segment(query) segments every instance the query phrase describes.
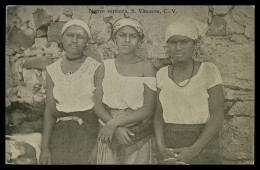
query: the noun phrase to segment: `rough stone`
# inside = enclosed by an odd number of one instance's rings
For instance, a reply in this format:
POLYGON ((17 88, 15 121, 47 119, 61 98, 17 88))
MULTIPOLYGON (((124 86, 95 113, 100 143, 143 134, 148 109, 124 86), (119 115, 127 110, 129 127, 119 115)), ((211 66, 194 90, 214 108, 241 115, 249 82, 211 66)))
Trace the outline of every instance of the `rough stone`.
POLYGON ((19 100, 17 96, 10 96, 12 97, 8 98, 12 104, 13 101, 14 102, 19 102, 19 100))
POLYGON ((254 120, 253 118, 245 117, 234 117, 232 118, 224 121, 222 128, 220 131, 220 142, 221 154, 225 159, 232 160, 252 160, 254 156, 254 125, 254 120))
POLYGON ((35 93, 37 94, 34 94, 33 99, 34 102, 39 103, 44 103, 45 99, 45 95, 40 95, 39 93, 35 93))
POLYGON ((22 53, 22 51, 20 47, 19 47, 15 44, 8 44, 8 47, 12 49, 14 52, 15 53, 22 53))
POLYGON ((7 98, 5 98, 5 107, 9 107, 11 104, 10 100, 7 98))
POLYGON ((243 35, 241 35, 233 34, 232 36, 231 34, 230 40, 237 43, 241 44, 246 43, 248 43, 248 39, 243 35))
POLYGON ((212 22, 213 18, 213 12, 209 11, 211 10, 209 8, 208 20, 208 24, 210 24, 212 22))
POLYGON ((28 49, 24 50, 24 56, 26 57, 30 57, 34 55, 31 49, 32 48, 26 48, 28 49))
POLYGON ((221 36, 226 34, 226 20, 225 22, 224 17, 220 16, 214 16, 209 28, 208 33, 207 31, 207 35, 213 35, 217 36, 221 35, 221 36))
POLYGON ((13 87, 9 88, 6 88, 6 97, 9 98, 12 96, 16 96, 18 91, 18 87, 13 87))
POLYGON ((229 14, 224 17, 227 23, 226 28, 226 35, 235 34, 243 34, 244 32, 244 27, 241 25, 235 22, 230 14, 229 14))
POLYGON ((242 101, 244 102, 239 101, 235 103, 235 104, 228 113, 228 115, 235 116, 247 116, 254 117, 254 102, 252 101, 242 101))
POLYGON ((35 38, 35 41, 34 46, 37 50, 37 48, 40 49, 44 49, 46 45, 48 42, 47 38, 46 37, 43 37, 39 38, 35 38))
POLYGON ((19 58, 20 58, 24 56, 24 54, 17 54, 19 53, 15 54, 17 55, 11 56, 12 57, 8 60, 12 63, 16 62, 19 58))
POLYGON ((37 87, 40 83, 40 85, 44 83, 44 82, 43 78, 39 77, 36 72, 38 72, 34 69, 28 69, 24 68, 23 71, 23 76, 24 82, 28 88, 29 87, 34 88, 35 86, 37 87))
POLYGON ((238 90, 234 90, 229 88, 225 88, 224 86, 223 90, 224 88, 224 93, 225 99, 229 100, 233 100, 248 101, 254 101, 254 96, 255 94, 253 90, 252 91, 238 90))
POLYGON ((22 48, 27 48, 31 47, 32 43, 33 45, 34 39, 36 35, 35 31, 29 31, 29 35, 28 33, 21 30, 15 27, 14 27, 10 33, 8 37, 8 44, 12 45, 10 44, 17 45, 19 48, 24 47, 22 48))
POLYGON ((47 37, 47 28, 42 27, 42 28, 37 29, 36 34, 36 36, 37 38, 42 37, 47 37))
POLYGON ((63 15, 67 16, 68 17, 72 17, 73 15, 73 10, 72 12, 71 8, 64 8, 63 11, 63 15))
POLYGON ((54 55, 58 55, 56 54, 60 52, 60 48, 59 48, 57 43, 56 42, 52 42, 50 46, 47 48, 45 48, 45 55, 47 56, 48 55, 53 56, 54 55))
POLYGON ((103 17, 102 17, 98 15, 93 15, 92 18, 91 22, 88 24, 91 25, 92 35, 93 39, 92 40, 93 42, 98 44, 99 45, 103 44, 108 41, 110 40, 111 36, 112 28, 112 24, 109 23, 104 21, 103 17))
POLYGON ((72 17, 64 16, 66 15, 62 15, 60 16, 59 17, 59 21, 62 22, 66 22, 72 19, 72 17))
POLYGON ((6 24, 7 32, 9 32, 12 28, 12 27, 16 26, 20 27, 18 26, 22 23, 22 19, 17 15, 17 6, 7 6, 7 13, 5 14, 7 14, 6 18, 7 16, 6 24))
POLYGON ((51 42, 56 42, 60 43, 61 41, 61 34, 60 36, 62 28, 66 22, 62 21, 59 22, 52 22, 50 26, 49 25, 47 34, 48 38, 48 41, 51 42))
POLYGON ((234 85, 240 87, 240 89, 249 89, 254 90, 254 43, 250 41, 246 44, 240 44, 230 41, 228 37, 224 36, 208 36, 203 38, 201 42, 200 47, 198 50, 198 56, 194 59, 198 59, 202 61, 207 61, 215 63, 219 69, 223 80, 223 85, 234 85))
POLYGON ((33 16, 36 29, 37 29, 43 26, 47 26, 51 23, 53 19, 52 16, 47 14, 45 10, 41 8, 37 8, 33 13, 33 16))
POLYGON ((23 24, 19 25, 21 26, 17 28, 21 29, 26 35, 34 35, 35 37, 36 33, 35 30, 30 27, 29 26, 30 21, 28 20, 24 22, 21 23, 23 24))
POLYGON ((9 62, 7 60, 5 63, 5 83, 6 89, 7 89, 14 86, 14 80, 12 74, 12 70, 9 62))
POLYGON ((24 86, 20 86, 18 87, 18 91, 17 95, 20 99, 19 101, 22 103, 33 103, 33 94, 34 96, 33 91, 31 88, 24 86))
POLYGON ((9 56, 14 54, 14 51, 8 46, 10 45, 6 45, 5 50, 5 55, 8 55, 9 56))
POLYGON ((35 48, 30 52, 32 52, 32 56, 29 57, 35 56, 39 56, 37 57, 45 55, 44 54, 44 48, 35 48))
POLYGON ((18 72, 22 72, 22 66, 24 62, 24 60, 25 59, 21 58, 19 59, 15 62, 12 64, 12 73, 14 74, 18 72))
POLYGON ((40 56, 38 57, 32 57, 27 59, 26 58, 24 63, 23 66, 24 68, 31 69, 46 69, 46 66, 49 65, 55 61, 48 56, 40 56))
POLYGON ((235 6, 234 9, 233 8, 231 12, 233 19, 234 17, 234 21, 235 21, 243 26, 246 26, 247 18, 247 16, 238 9, 238 6, 235 6))
POLYGON ((236 9, 240 11, 248 17, 248 18, 253 19, 254 19, 255 12, 255 8, 251 5, 246 5, 248 6, 242 5, 239 5, 235 6, 236 9))
POLYGON ((58 18, 59 16, 58 21, 65 21, 66 22, 72 19, 73 15, 73 10, 72 12, 71 8, 63 8, 62 13, 63 14, 58 16, 58 18))
POLYGON ((213 5, 214 11, 213 10, 213 15, 224 15, 228 13, 232 6, 232 5, 223 6, 221 5, 222 6, 218 5, 218 6, 213 5))
POLYGON ((245 33, 244 33, 246 37, 250 38, 252 40, 256 39, 255 38, 255 30, 254 29, 255 25, 253 20, 251 19, 250 18, 247 22, 247 24, 245 28, 245 33))

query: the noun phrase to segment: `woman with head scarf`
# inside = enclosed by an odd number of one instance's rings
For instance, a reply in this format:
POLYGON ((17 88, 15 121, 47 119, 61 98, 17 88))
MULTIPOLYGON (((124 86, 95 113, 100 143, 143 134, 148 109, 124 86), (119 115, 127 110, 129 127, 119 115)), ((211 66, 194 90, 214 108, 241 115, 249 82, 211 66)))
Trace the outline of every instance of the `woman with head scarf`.
POLYGON ((159 152, 159 157, 162 163, 175 164, 214 164, 219 163, 215 154, 209 155, 205 149, 209 149, 208 143, 217 133, 222 123, 224 116, 222 81, 220 73, 217 67, 213 63, 205 62, 198 62, 193 60, 193 56, 194 46, 197 42, 199 38, 205 34, 207 30, 207 25, 191 17, 182 17, 175 22, 169 25, 166 31, 166 41, 169 51, 169 56, 173 64, 162 68, 156 73, 158 91, 157 104, 154 119, 155 136, 159 152))
POLYGON ((47 72, 46 77, 46 106, 44 114, 44 125, 42 137, 40 164, 89 164, 93 163, 91 158, 95 158, 95 153, 93 147, 95 144, 98 132, 98 120, 93 109, 94 103, 93 99, 95 87, 94 80, 94 74, 100 63, 94 59, 83 54, 83 52, 88 42, 91 38, 91 34, 88 25, 81 20, 74 19, 67 22, 63 27, 61 32, 62 40, 62 44, 65 52, 63 57, 52 64, 46 67, 47 72))
POLYGON ((120 18, 113 26, 113 39, 118 48, 117 58, 104 60, 102 65, 99 67, 97 75, 97 87, 95 93, 95 103, 94 108, 97 115, 102 126, 98 136, 98 143, 97 164, 150 164, 152 160, 152 136, 153 132, 152 123, 152 118, 155 106, 156 98, 156 87, 155 70, 152 63, 139 57, 135 53, 143 37, 143 32, 142 25, 136 20, 132 18, 120 18))

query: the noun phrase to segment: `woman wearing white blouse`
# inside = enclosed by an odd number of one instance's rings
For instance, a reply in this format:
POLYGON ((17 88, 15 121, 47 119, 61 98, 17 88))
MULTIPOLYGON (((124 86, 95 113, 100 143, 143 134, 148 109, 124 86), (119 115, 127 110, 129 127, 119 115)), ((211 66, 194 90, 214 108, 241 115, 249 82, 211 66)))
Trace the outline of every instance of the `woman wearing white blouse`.
POLYGON ((98 120, 93 110, 94 102, 94 92, 95 88, 94 79, 95 72, 100 63, 82 53, 91 37, 91 34, 88 25, 83 21, 74 19, 69 21, 63 26, 61 34, 62 36, 62 42, 65 52, 64 56, 60 59, 52 64, 46 67, 47 71, 46 78, 46 106, 44 114, 44 126, 43 130, 40 160, 40 164, 93 164, 96 156, 94 147, 96 142, 98 131, 98 120))
POLYGON ((115 59, 110 59, 104 60, 104 64, 99 67, 97 77, 97 87, 95 93, 95 102, 94 109, 100 120, 102 127, 98 136, 99 140, 98 143, 97 164, 148 164, 152 163, 152 136, 153 132, 152 123, 152 118, 154 111, 156 100, 156 86, 155 71, 151 62, 144 60, 134 54, 143 37, 142 25, 136 20, 132 18, 121 18, 113 26, 113 38, 118 48, 118 54, 115 59))
POLYGON ((221 74, 218 69, 213 63, 205 62, 197 62, 192 59, 193 55, 194 46, 199 37, 205 35, 207 29, 207 25, 189 17, 182 17, 175 22, 169 25, 166 31, 166 41, 168 46, 170 58, 173 64, 162 68, 156 74, 158 91, 157 105, 154 118, 154 123, 155 135, 159 152, 159 157, 162 163, 171 164, 203 164, 218 163, 204 155, 203 149, 210 140, 215 136, 221 125, 224 117, 223 95, 221 74))

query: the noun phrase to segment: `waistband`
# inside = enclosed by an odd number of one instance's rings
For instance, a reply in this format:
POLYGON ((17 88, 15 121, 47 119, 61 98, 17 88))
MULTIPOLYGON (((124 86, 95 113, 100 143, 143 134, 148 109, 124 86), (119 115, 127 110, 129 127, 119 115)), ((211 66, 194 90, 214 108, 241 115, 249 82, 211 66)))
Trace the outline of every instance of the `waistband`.
POLYGON ((91 110, 75 112, 71 112, 67 113, 68 112, 62 112, 58 111, 57 113, 57 115, 58 113, 56 122, 63 121, 71 121, 69 120, 77 121, 80 125, 84 122, 87 121, 88 123, 92 123, 97 122, 97 117, 93 109, 91 109, 91 110))
POLYGON ((205 124, 177 124, 169 123, 165 123, 165 128, 172 131, 195 131, 202 130, 204 128, 205 124))
POLYGON ((83 111, 71 112, 67 112, 57 111, 58 117, 56 118, 63 117, 69 117, 74 116, 82 118, 88 115, 90 114, 88 113, 94 113, 94 109, 90 109, 90 110, 83 111))

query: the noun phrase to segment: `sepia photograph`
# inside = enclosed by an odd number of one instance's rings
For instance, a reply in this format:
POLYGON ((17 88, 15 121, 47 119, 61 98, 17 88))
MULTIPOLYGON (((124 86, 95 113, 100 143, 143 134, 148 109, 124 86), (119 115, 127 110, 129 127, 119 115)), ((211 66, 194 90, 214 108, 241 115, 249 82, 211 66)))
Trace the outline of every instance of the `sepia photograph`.
POLYGON ((250 5, 6 5, 5 25, 5 165, 178 165, 255 165, 255 160, 255 35, 255 5, 250 5))

